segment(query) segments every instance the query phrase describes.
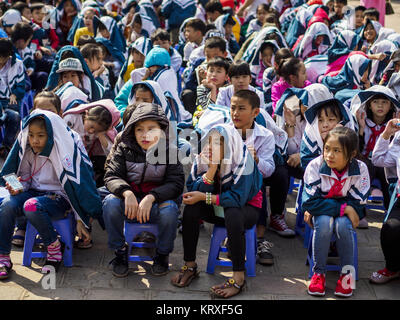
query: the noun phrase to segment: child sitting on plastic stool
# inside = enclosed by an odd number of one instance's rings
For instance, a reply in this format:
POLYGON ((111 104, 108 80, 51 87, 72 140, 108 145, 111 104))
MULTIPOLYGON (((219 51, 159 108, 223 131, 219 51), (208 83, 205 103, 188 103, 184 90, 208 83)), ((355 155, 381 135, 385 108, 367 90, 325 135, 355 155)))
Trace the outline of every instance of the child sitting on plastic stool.
MULTIPOLYGON (((309 295, 325 296, 325 276, 328 253, 333 232, 337 235, 336 242, 342 268, 346 266, 353 266, 354 252, 353 233, 360 220, 365 214, 365 205, 369 193, 370 183, 367 165, 355 158, 358 151, 358 137, 354 131, 345 127, 337 127, 328 133, 323 145, 323 154, 310 162, 305 171, 304 178, 304 191, 302 207, 304 214, 304 220, 314 229, 313 242, 313 254, 315 262, 313 269, 313 274, 308 290, 309 295)), ((335 291, 335 295, 343 297, 350 297, 353 292, 351 286, 344 285, 348 279, 355 276, 341 273, 335 291)))
POLYGON ((116 257, 112 260, 113 268, 113 275, 117 277, 125 277, 129 274, 128 255, 128 248, 123 233, 124 221, 140 223, 150 222, 158 224, 158 235, 154 260, 151 270, 153 275, 161 276, 166 274, 169 270, 168 257, 173 250, 176 233, 179 211, 176 199, 182 195, 184 184, 184 174, 182 166, 178 161, 175 165, 172 158, 162 159, 162 155, 177 155, 176 147, 167 139, 169 123, 161 107, 156 104, 143 102, 138 104, 126 126, 116 147, 112 157, 106 165, 106 172, 104 177, 105 185, 112 194, 106 196, 103 202, 103 215, 108 236, 108 246, 115 251, 116 257), (160 157, 155 159, 156 154, 160 157))
MULTIPOLYGON (((93 173, 87 155, 83 154, 77 143, 76 134, 72 133, 62 119, 51 111, 35 110, 24 121, 21 132, 10 153, 0 174, 3 179, 5 175, 14 173, 22 185, 22 190, 6 183, 10 195, 4 199, 0 206, 0 226, 2 231, 0 235, 0 279, 8 279, 12 264, 10 257, 12 232, 14 228, 16 217, 25 214, 28 220, 38 232, 47 248, 47 256, 45 265, 52 265, 57 271, 62 259, 62 246, 52 225, 51 220, 62 219, 74 211, 77 222, 77 232, 80 236, 86 232, 85 225, 88 225, 90 217, 97 218, 101 213, 101 202, 93 180, 93 173)), ((45 267, 41 271, 48 271, 45 267)))
POLYGON ((224 283, 211 287, 211 295, 221 298, 228 298, 238 294, 246 287, 245 274, 245 253, 246 249, 245 230, 250 228, 256 224, 262 205, 262 176, 258 170, 256 162, 245 145, 240 134, 231 124, 223 124, 213 127, 202 139, 202 149, 200 154, 196 156, 187 184, 188 192, 183 195, 183 201, 186 205, 183 215, 183 235, 184 257, 185 264, 181 269, 171 280, 172 285, 179 287, 187 287, 198 274, 196 260, 196 250, 199 234, 199 220, 204 220, 211 223, 225 225, 227 230, 228 244, 232 259, 233 271, 233 276, 224 283))

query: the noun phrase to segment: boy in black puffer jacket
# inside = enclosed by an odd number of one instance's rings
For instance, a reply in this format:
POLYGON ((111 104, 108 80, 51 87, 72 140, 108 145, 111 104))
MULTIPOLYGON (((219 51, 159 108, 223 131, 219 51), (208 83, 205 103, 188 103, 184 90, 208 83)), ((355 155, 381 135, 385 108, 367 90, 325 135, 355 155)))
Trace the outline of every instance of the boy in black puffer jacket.
POLYGON ((173 248, 176 232, 179 211, 176 199, 181 196, 184 186, 184 174, 182 165, 178 161, 176 146, 168 143, 168 131, 169 123, 161 107, 156 104, 148 103, 139 103, 133 112, 121 136, 121 140, 116 147, 112 159, 106 164, 105 185, 111 193, 103 200, 103 215, 109 239, 108 243, 110 248, 115 250, 116 257, 113 261, 113 274, 118 277, 124 277, 128 275, 128 247, 125 241, 123 231, 124 220, 142 223, 150 222, 158 225, 157 249, 152 268, 153 275, 165 275, 168 271, 168 257, 173 248), (171 155, 175 158, 168 159, 171 155))

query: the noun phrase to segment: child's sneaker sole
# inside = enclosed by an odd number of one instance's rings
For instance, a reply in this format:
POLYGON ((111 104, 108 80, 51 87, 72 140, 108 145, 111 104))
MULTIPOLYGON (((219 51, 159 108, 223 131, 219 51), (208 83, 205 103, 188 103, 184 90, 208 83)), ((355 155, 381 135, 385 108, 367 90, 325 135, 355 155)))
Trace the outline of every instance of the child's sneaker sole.
POLYGON ((350 297, 354 294, 352 292, 348 294, 346 294, 338 292, 334 292, 334 295, 340 297, 344 297, 348 298, 346 297, 350 297))
POLYGON ((290 229, 284 230, 285 231, 274 229, 276 228, 268 227, 268 230, 273 231, 279 235, 280 236, 286 238, 292 238, 296 236, 296 232, 290 229))
POLYGON ((323 293, 317 292, 312 292, 308 290, 307 289, 308 293, 309 294, 313 296, 325 296, 326 292, 325 294, 325 290, 323 293))

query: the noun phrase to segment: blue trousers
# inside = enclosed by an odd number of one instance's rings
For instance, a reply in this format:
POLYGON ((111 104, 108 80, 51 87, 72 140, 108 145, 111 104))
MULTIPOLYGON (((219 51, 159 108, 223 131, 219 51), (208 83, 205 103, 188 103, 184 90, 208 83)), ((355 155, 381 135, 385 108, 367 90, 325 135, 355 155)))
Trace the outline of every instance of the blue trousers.
POLYGON ((342 267, 349 265, 353 266, 354 244, 353 233, 354 231, 350 219, 346 216, 335 218, 325 215, 313 217, 314 230, 312 248, 315 263, 313 267, 313 273, 325 274, 326 270, 326 264, 331 240, 334 231, 336 235, 336 244, 342 267))
POLYGON ((11 242, 15 224, 16 218, 25 215, 27 219, 36 229, 43 240, 43 243, 47 246, 56 241, 57 235, 51 221, 62 219, 71 211, 70 203, 62 197, 53 193, 49 193, 33 190, 29 190, 14 196, 9 195, 5 198, 0 205, 0 254, 9 254, 11 251, 11 242))
MULTIPOLYGON (((159 254, 167 255, 173 251, 176 234, 179 211, 177 204, 172 199, 159 204, 153 204, 150 214, 150 218, 149 223, 156 224, 158 225, 157 250, 159 254)), ((125 242, 123 231, 125 219, 126 221, 137 223, 137 219, 131 220, 127 219, 124 213, 125 208, 124 204, 124 200, 117 197, 110 193, 103 201, 103 216, 108 236, 108 244, 110 249, 119 249, 124 246, 125 242)), ((140 203, 140 199, 138 199, 138 203, 140 203)))

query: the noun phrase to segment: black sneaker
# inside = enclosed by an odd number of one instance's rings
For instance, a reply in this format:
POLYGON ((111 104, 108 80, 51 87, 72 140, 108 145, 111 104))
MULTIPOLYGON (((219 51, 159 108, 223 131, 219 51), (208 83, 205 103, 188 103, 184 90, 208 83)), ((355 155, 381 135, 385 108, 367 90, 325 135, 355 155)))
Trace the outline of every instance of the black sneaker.
POLYGON ((165 255, 157 253, 153 260, 153 264, 151 267, 151 271, 153 275, 158 276, 166 275, 169 271, 169 258, 168 260, 169 255, 165 255))
POLYGON ((257 243, 257 250, 258 262, 263 265, 273 265, 274 263, 273 256, 270 251, 273 246, 273 244, 272 243, 265 240, 258 240, 257 243))
POLYGON ((116 257, 112 260, 110 262, 113 266, 113 275, 120 278, 128 276, 129 270, 128 251, 128 247, 126 243, 121 249, 119 249, 115 250, 115 253, 116 257))

